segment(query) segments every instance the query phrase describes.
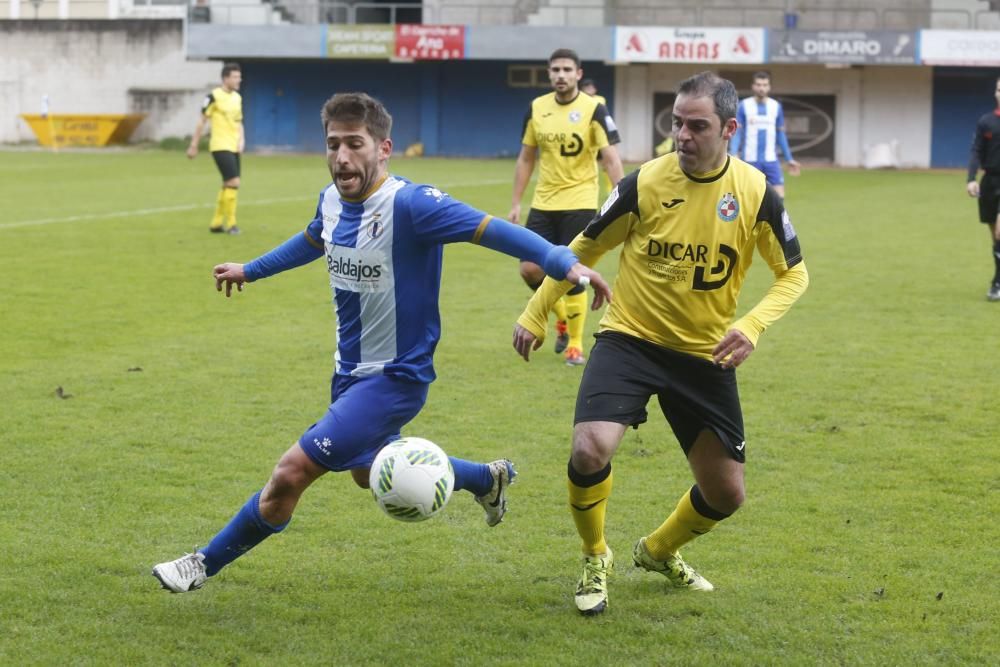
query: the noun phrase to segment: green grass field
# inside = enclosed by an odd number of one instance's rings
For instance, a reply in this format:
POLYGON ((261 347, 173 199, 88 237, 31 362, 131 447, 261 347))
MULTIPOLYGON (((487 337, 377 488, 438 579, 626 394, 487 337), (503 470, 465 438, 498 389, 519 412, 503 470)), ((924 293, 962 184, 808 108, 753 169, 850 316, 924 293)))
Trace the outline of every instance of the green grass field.
MULTIPOLYGON (((513 260, 466 244, 447 248, 442 296, 443 335, 428 405, 406 432, 433 439, 454 455, 481 460, 510 456, 521 470, 505 523, 488 530, 469 494, 457 494, 442 517, 417 526, 391 521, 345 475, 327 476, 307 493, 290 526, 191 595, 169 595, 149 574, 150 566, 204 544, 266 479, 276 459, 325 408, 335 337, 330 292, 321 262, 255 285, 228 301, 215 292, 210 273, 215 262, 249 260, 304 227, 328 178, 322 157, 246 157, 239 213, 243 236, 219 238, 206 232, 218 178, 207 155, 190 164, 180 152, 127 151, 102 153, 0 152, 0 499, 0 664, 312 664, 615 665, 1000 664, 1000 620, 997 350, 1000 306, 984 300, 992 268, 987 236, 958 172, 868 172, 814 169, 789 182, 788 204, 811 275, 811 288, 739 371, 748 438, 747 503, 737 515, 685 549, 685 557, 718 587, 714 594, 672 593, 655 576, 633 570, 628 554, 634 541, 657 526, 691 482, 682 453, 654 407, 648 424, 628 434, 617 457, 607 536, 619 555, 608 612, 596 620, 578 617, 571 600, 578 571, 578 541, 566 508, 565 478, 578 369, 566 368, 548 345, 527 365, 510 348, 512 324, 528 297, 513 260)), ((499 216, 508 212, 513 161, 394 160, 393 172, 428 182, 499 216)), ((771 275, 758 261, 740 307, 746 310, 765 291, 771 275)), ((614 256, 597 267, 613 276, 614 256)))

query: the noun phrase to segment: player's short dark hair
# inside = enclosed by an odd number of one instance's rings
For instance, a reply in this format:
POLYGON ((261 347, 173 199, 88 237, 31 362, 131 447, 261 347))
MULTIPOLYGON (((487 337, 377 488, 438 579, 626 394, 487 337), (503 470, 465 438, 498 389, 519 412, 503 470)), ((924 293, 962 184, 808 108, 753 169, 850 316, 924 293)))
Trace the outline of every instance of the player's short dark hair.
POLYGON ((754 72, 752 76, 752 80, 764 79, 769 81, 771 80, 771 76, 769 72, 764 70, 761 70, 754 72))
POLYGON ((330 121, 363 124, 374 139, 379 143, 390 137, 392 122, 392 117, 381 102, 365 93, 355 92, 353 93, 337 93, 327 100, 322 109, 321 115, 324 130, 330 121))
POLYGON ((585 78, 580 80, 579 85, 581 88, 589 86, 593 86, 596 88, 595 82, 590 78, 585 78))
POLYGON ((549 64, 558 59, 569 59, 573 61, 578 69, 581 67, 581 62, 579 56, 574 50, 567 48, 559 48, 552 52, 548 60, 549 64))
POLYGON ((687 95, 691 97, 712 97, 716 113, 723 124, 736 117, 739 100, 735 85, 730 81, 721 77, 710 71, 705 71, 687 78, 679 84, 677 93, 687 95))
POLYGON ((232 72, 241 72, 241 66, 237 63, 228 62, 224 64, 221 71, 221 78, 224 79, 228 77, 232 72))

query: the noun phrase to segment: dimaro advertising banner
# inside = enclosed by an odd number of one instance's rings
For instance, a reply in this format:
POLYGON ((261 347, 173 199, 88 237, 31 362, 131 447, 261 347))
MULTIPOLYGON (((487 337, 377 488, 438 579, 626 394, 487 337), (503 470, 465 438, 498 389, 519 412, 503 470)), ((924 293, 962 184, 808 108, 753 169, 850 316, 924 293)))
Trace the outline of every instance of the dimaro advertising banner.
POLYGON ((917 65, 917 32, 910 31, 770 31, 768 41, 768 61, 775 63, 863 64, 886 64, 917 65))
POLYGON ((1000 31, 968 31, 922 30, 920 35, 919 58, 921 63, 929 65, 973 66, 1000 66, 1000 31))
POLYGON ((656 62, 757 64, 765 62, 765 30, 761 28, 683 28, 618 26, 615 30, 614 60, 621 62, 656 62))

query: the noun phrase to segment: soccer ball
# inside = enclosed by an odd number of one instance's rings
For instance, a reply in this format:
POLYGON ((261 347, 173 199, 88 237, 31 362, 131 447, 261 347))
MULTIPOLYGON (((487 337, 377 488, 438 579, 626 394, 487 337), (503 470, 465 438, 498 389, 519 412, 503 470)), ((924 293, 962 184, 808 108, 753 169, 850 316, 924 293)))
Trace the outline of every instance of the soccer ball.
POLYGON ((406 437, 386 445, 377 455, 370 469, 370 489, 377 504, 387 515, 400 521, 413 522, 423 521, 439 513, 446 506, 454 487, 454 472, 450 461, 443 450, 428 440, 416 437, 406 437))

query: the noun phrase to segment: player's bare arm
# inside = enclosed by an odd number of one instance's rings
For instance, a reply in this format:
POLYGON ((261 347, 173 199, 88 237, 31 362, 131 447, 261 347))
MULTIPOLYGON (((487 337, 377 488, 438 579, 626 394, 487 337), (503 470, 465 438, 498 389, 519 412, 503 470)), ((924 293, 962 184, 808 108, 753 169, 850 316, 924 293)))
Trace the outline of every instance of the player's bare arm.
POLYGON ((514 184, 512 199, 512 207, 507 219, 514 224, 522 224, 520 219, 521 205, 521 200, 535 166, 536 158, 536 150, 535 146, 522 145, 515 167, 514 184))
POLYGON ((616 145, 611 145, 602 149, 600 155, 601 163, 609 178, 613 187, 624 177, 624 168, 616 145))
POLYGON ((192 159, 197 156, 199 148, 198 147, 204 128, 206 122, 206 118, 204 115, 200 115, 189 146, 186 151, 188 158, 192 159))
POLYGON ((225 284, 225 294, 227 298, 231 296, 232 288, 235 284, 237 291, 242 291, 244 283, 247 282, 244 270, 244 265, 237 263, 224 263, 213 267, 213 273, 216 283, 216 289, 221 292, 225 284))
POLYGON ((723 368, 736 368, 746 360, 754 350, 754 346, 744 334, 736 329, 730 329, 719 343, 713 350, 713 361, 723 368))

